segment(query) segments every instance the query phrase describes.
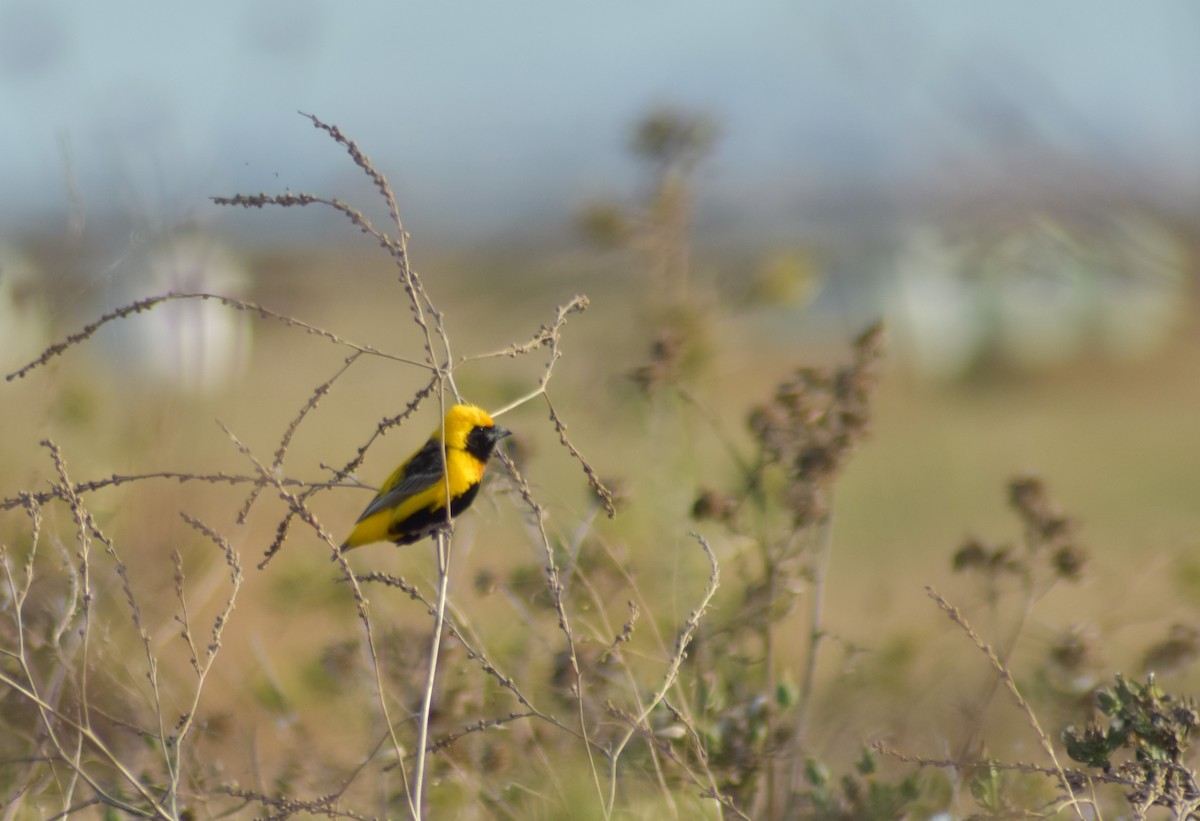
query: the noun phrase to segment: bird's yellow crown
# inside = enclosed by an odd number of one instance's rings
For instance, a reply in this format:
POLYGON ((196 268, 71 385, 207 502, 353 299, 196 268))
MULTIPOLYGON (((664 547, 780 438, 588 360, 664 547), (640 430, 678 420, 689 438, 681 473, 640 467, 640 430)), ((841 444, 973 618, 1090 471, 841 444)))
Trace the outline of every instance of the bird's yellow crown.
POLYGON ((488 428, 494 426, 494 420, 485 410, 477 406, 468 404, 456 404, 449 408, 445 416, 443 426, 435 435, 443 440, 448 448, 465 449, 467 445, 467 439, 472 429, 476 427, 488 428))

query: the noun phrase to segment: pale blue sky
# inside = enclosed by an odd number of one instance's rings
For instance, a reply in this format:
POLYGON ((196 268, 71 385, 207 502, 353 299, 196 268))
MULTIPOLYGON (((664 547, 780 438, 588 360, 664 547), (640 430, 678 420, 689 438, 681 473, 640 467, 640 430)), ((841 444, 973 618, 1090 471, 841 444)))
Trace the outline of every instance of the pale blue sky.
POLYGON ((947 163, 995 162, 1000 175, 1025 144, 1053 149, 1135 181, 1174 202, 1200 191, 1200 9, 1192 0, 1139 4, 1101 0, 978 4, 963 2, 631 0, 481 3, 288 0, 219 0, 190 4, 136 0, 0 0, 0 217, 13 229, 61 223, 70 180, 77 187, 85 216, 164 225, 191 218, 212 219, 208 195, 291 187, 348 197, 365 196, 345 158, 294 113, 312 111, 352 135, 397 184, 412 229, 466 237, 556 221, 589 196, 630 194, 636 177, 625 147, 630 123, 656 103, 707 111, 719 121, 723 137, 701 180, 707 201, 732 220, 791 222, 803 219, 816 191, 897 186, 944 171, 947 163))

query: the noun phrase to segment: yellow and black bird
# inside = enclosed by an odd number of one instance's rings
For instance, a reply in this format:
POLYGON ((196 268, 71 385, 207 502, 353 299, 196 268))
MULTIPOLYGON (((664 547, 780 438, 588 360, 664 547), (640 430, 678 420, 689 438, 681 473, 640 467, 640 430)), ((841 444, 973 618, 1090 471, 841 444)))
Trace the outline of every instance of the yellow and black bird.
POLYGON ((380 541, 391 541, 398 545, 411 544, 433 533, 446 521, 447 497, 451 517, 456 516, 471 504, 478 492, 490 457, 498 441, 509 435, 509 431, 497 425, 486 411, 473 405, 457 404, 447 410, 443 424, 421 448, 395 470, 360 516, 353 530, 340 547, 341 551, 380 541), (445 463, 442 454, 443 441, 445 446, 445 463))

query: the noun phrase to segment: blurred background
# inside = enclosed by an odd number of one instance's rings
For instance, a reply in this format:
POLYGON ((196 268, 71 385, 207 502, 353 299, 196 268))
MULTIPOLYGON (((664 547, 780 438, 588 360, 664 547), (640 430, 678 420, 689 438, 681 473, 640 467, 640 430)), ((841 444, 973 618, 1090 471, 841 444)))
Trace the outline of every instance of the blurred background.
MULTIPOLYGON (((348 196, 365 190, 358 172, 295 112, 314 113, 356 139, 394 183, 419 248, 559 250, 578 238, 574 217, 587 202, 644 197, 649 175, 630 145, 635 125, 657 110, 679 111, 713 126, 712 144, 690 178, 696 244, 714 257, 707 275, 731 275, 768 299, 824 300, 821 313, 894 311, 913 365, 933 375, 955 375, 994 352, 1023 366, 1066 359, 1094 343, 1117 355, 1137 355, 1158 345, 1178 317, 1200 192, 1200 114, 1193 105, 1200 13, 1187 1, 1136 7, 1068 1, 1050 12, 1030 2, 980 8, 951 3, 793 3, 620 2, 586 10, 543 1, 462 11, 439 4, 365 2, 347 11, 327 3, 284 0, 154 9, 134 3, 5 2, 0 5, 0 241, 8 290, 37 292, 38 277, 110 302, 186 278, 163 244, 180 231, 190 233, 187 267, 196 269, 197 233, 249 253, 294 245, 351 243, 355 237, 337 220, 315 212, 230 213, 209 203, 211 195, 291 189, 348 196), (47 254, 86 250, 87 262, 63 282, 47 254)), ((23 340, 34 319, 6 319, 23 340)))
MULTIPOLYGON (((1193 2, 950 3, 621 0, 586 6, 553 2, 474 4, 268 0, 180 4, 0 0, 0 372, 10 374, 105 311, 166 290, 214 292, 251 300, 356 341, 414 358, 423 350, 389 259, 334 212, 321 208, 244 210, 214 206, 209 197, 299 191, 344 199, 386 225, 376 191, 340 148, 296 112, 314 114, 352 137, 394 185, 417 267, 461 354, 493 351, 527 338, 575 293, 587 293, 592 307, 568 325, 552 391, 579 447, 631 492, 630 516, 605 534, 675 579, 674 557, 636 547, 680 543, 700 485, 736 488, 737 472, 723 446, 750 447, 744 419, 797 365, 845 361, 848 340, 879 315, 889 322, 888 372, 876 399, 874 431, 839 484, 829 621, 847 642, 861 642, 887 618, 939 624, 920 587, 950 577, 950 555, 967 534, 1019 538, 1003 490, 1012 474, 1036 471, 1081 527, 1095 570, 1064 605, 1068 614, 1106 603, 1105 640, 1119 643, 1129 620, 1166 636, 1171 625, 1200 620, 1200 328, 1196 323, 1200 201, 1200 8, 1193 2), (686 383, 687 402, 657 389, 686 383)), ((266 455, 316 387, 340 367, 346 352, 295 331, 208 303, 175 303, 115 324, 0 391, 0 496, 42 484, 52 468, 37 441, 55 437, 79 478, 166 469, 247 471, 213 417, 266 455)), ((375 360, 347 375, 295 437, 282 472, 309 480, 345 462, 383 417, 397 413, 426 379, 421 371, 375 360)), ((540 409, 516 411, 505 426, 526 432, 531 480, 565 531, 595 514, 579 467, 563 454, 540 409)), ((133 500, 121 489, 94 495, 99 510, 147 539, 146 521, 190 535, 172 511, 210 492, 164 485, 133 500)), ((325 547, 299 532, 296 549, 254 581, 275 591, 258 600, 267 612, 327 583, 325 547)), ((543 363, 500 359, 463 366, 458 383, 469 398, 494 408, 534 387, 543 363)), ((361 473, 367 483, 383 476, 435 423, 428 414, 373 449, 361 473)), ((348 491, 321 496, 331 529, 349 525, 369 496, 348 491)), ((237 536, 251 557, 273 538, 279 507, 237 536)), ((211 500, 216 526, 232 525, 233 503, 211 500)), ((483 504, 472 531, 505 516, 483 504)), ((375 560, 404 563, 421 560, 380 548, 375 560)))

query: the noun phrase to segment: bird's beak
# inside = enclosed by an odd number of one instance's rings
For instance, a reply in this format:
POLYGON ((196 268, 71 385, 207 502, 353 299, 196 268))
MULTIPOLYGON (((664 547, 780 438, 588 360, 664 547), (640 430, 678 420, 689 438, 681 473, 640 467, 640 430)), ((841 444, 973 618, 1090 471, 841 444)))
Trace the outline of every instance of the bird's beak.
POLYGON ((512 435, 511 431, 498 425, 496 425, 492 428, 491 435, 493 442, 498 442, 499 440, 512 435))

